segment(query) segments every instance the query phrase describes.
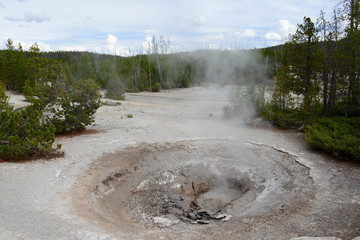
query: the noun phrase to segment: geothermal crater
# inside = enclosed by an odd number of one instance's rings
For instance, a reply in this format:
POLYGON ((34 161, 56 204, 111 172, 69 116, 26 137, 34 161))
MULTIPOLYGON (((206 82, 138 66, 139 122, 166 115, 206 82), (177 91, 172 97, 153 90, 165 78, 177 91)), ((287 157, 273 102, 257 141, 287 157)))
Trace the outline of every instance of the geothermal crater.
POLYGON ((305 211, 314 195, 313 179, 309 175, 309 168, 297 163, 295 157, 268 146, 237 141, 214 139, 208 139, 157 144, 144 144, 134 147, 127 148, 119 152, 103 156, 96 166, 84 173, 83 178, 84 182, 79 199, 77 193, 76 204, 82 203, 81 207, 86 209, 85 217, 95 219, 98 224, 107 226, 114 230, 122 232, 128 232, 129 236, 148 237, 171 230, 172 236, 181 237, 207 236, 209 229, 218 229, 222 237, 231 236, 238 231, 248 230, 248 234, 256 230, 252 227, 263 228, 275 221, 286 224, 288 220, 296 218, 296 214, 301 211, 305 211))
POLYGON ((194 165, 166 171, 151 176, 140 183, 136 189, 132 192, 133 196, 131 201, 139 204, 144 213, 156 224, 160 226, 169 226, 177 223, 181 220, 186 222, 193 223, 208 224, 212 220, 218 220, 227 221, 232 217, 227 213, 226 209, 252 189, 253 184, 249 178, 243 177, 239 174, 224 173, 220 174, 212 172, 207 166, 201 164, 199 165, 194 165))

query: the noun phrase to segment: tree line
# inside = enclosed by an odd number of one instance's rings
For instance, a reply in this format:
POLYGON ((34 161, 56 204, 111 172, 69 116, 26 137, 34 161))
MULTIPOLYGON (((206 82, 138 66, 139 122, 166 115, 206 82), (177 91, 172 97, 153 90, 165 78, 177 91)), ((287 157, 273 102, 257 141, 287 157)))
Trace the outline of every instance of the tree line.
POLYGON ((274 49, 272 56, 274 64, 272 68, 274 75, 273 95, 271 101, 264 102, 260 108, 261 114, 278 126, 288 128, 304 128, 306 133, 306 139, 313 147, 343 158, 360 160, 360 50, 360 0, 346 0, 341 2, 333 12, 331 19, 326 19, 323 10, 315 23, 310 17, 304 17, 303 22, 298 24, 296 33, 290 36, 289 41, 283 46, 274 49))
POLYGON ((193 52, 174 53, 170 54, 166 52, 167 44, 161 39, 159 43, 154 36, 152 44, 147 53, 128 57, 92 53, 88 52, 42 52, 35 42, 28 50, 24 50, 21 45, 15 46, 11 39, 7 40, 5 49, 0 51, 0 158, 7 160, 13 160, 39 156, 50 156, 59 154, 60 145, 55 150, 52 146, 55 134, 68 133, 82 130, 93 121, 93 115, 101 103, 99 90, 104 88, 106 97, 117 99, 124 99, 124 92, 151 91, 159 91, 160 89, 181 88, 212 82, 223 84, 261 83, 264 76, 263 65, 258 63, 263 59, 262 54, 257 50, 222 51, 210 50, 201 50, 193 52), (14 109, 9 105, 5 90, 15 91, 23 94, 30 103, 27 107, 20 109, 14 109))
MULTIPOLYGON (((213 82, 221 84, 246 85, 248 89, 245 97, 237 97, 235 101, 253 104, 262 116, 277 126, 285 128, 298 128, 305 131, 306 140, 316 149, 322 150, 339 157, 360 160, 360 152, 360 5, 359 0, 345 0, 333 11, 331 19, 326 19, 325 13, 321 12, 319 17, 315 22, 308 17, 304 17, 303 22, 297 26, 297 30, 284 45, 263 49, 241 50, 200 50, 192 52, 168 53, 170 43, 161 37, 159 41, 154 37, 146 53, 125 57, 85 52, 41 52, 36 43, 26 51, 19 44, 16 48, 10 38, 7 42, 5 50, 0 51, 0 97, 2 121, 0 127, 0 153, 4 153, 4 149, 14 145, 14 150, 24 145, 31 149, 30 153, 19 153, 15 156, 32 155, 49 150, 51 139, 42 138, 44 132, 51 133, 69 132, 81 130, 91 123, 93 114, 100 105, 99 88, 106 90, 106 96, 115 99, 123 99, 125 91, 131 92, 142 91, 158 91, 162 89, 179 88, 213 82), (29 109, 14 110, 9 107, 4 93, 5 89, 16 91, 24 94, 31 103, 32 114, 28 114, 29 109), (18 139, 12 138, 20 132, 39 136, 34 138, 24 135, 18 139), (29 130, 29 122, 38 126, 36 135, 29 130), (270 90, 272 95, 271 99, 265 98, 265 92, 270 90), (10 131, 9 125, 19 127, 10 131), (12 124, 18 121, 22 124, 12 124), (24 144, 25 138, 28 144, 24 144)), ((235 104, 235 111, 245 111, 241 104, 235 104)), ((227 108, 225 114, 234 111, 227 108)))
POLYGON ((51 67, 54 62, 60 63, 66 78, 68 82, 90 79, 94 80, 102 88, 109 91, 109 97, 120 98, 124 91, 130 92, 143 91, 159 91, 160 89, 181 88, 212 82, 224 84, 239 84, 254 81, 261 82, 264 77, 263 64, 264 59, 261 50, 239 50, 235 51, 205 50, 200 50, 192 52, 166 53, 165 44, 153 37, 153 42, 147 53, 128 57, 100 54, 88 52, 68 52, 64 51, 48 52, 41 52, 36 43, 27 51, 23 50, 22 46, 15 47, 11 39, 7 40, 6 49, 0 51, 0 80, 6 85, 7 89, 23 93, 29 87, 34 87, 38 81, 47 81, 51 67))

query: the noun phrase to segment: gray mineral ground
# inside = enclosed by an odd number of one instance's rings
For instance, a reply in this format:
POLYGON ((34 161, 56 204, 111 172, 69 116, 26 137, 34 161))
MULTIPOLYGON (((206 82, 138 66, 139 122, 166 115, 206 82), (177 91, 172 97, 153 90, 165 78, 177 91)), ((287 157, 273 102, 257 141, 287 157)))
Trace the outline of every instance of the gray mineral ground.
MULTIPOLYGON (((95 123, 82 134, 58 138, 55 143, 61 143, 65 152, 65 157, 49 160, 42 159, 23 163, 1 162, 0 167, 0 240, 19 239, 39 240, 58 239, 267 239, 320 240, 351 239, 360 236, 360 165, 348 162, 341 162, 318 152, 311 151, 300 132, 279 130, 258 119, 234 120, 223 119, 223 107, 227 105, 230 87, 209 86, 150 93, 127 94, 126 99, 119 104, 105 104, 95 114, 95 123)), ((103 99, 108 103, 117 101, 103 99)))

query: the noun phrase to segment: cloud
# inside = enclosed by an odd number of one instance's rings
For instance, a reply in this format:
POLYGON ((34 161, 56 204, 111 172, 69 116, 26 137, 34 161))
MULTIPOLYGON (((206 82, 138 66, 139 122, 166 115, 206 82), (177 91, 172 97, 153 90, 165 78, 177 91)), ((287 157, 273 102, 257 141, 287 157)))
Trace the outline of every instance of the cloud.
POLYGON ((37 23, 41 23, 45 22, 50 21, 50 18, 46 13, 37 11, 32 11, 34 12, 27 12, 23 17, 11 16, 5 16, 4 19, 9 21, 16 22, 22 22, 31 23, 35 22, 37 23))
POLYGON ((150 36, 146 36, 145 39, 146 40, 141 42, 141 47, 144 49, 149 50, 149 46, 151 49, 152 45, 152 37, 150 36))
POLYGON ((254 38, 258 35, 254 30, 250 29, 247 29, 243 32, 242 36, 245 38, 254 38))
POLYGON ((190 24, 190 25, 195 26, 200 26, 205 24, 206 22, 206 16, 200 15, 202 16, 190 17, 188 20, 190 24))
POLYGON ((296 29, 296 26, 289 21, 284 19, 280 20, 279 19, 280 26, 280 30, 279 30, 281 35, 286 38, 290 34, 291 34, 295 33, 296 29))
POLYGON ((315 19, 321 9, 328 13, 332 11, 332 7, 328 0, 312 1, 308 0, 298 1, 263 1, 257 0, 245 2, 244 0, 207 0, 190 1, 136 0, 95 0, 91 1, 79 0, 46 1, 42 0, 0 0, 0 19, 1 37, 19 39, 30 42, 39 41, 50 44, 55 51, 63 46, 69 49, 72 44, 76 50, 94 50, 106 53, 125 52, 130 48, 133 53, 135 48, 141 51, 146 51, 151 40, 146 37, 163 35, 167 40, 168 36, 174 49, 182 51, 199 49, 210 44, 217 44, 219 48, 249 48, 284 42, 287 38, 289 33, 294 33, 296 29, 296 23, 302 20, 304 14, 315 19), (109 32, 114 37, 108 36, 109 32))
POLYGON ((141 32, 143 33, 147 36, 151 36, 160 34, 160 31, 156 29, 146 29, 141 32))
POLYGON ((206 36, 208 41, 220 41, 224 40, 225 36, 223 33, 219 33, 215 34, 209 35, 206 36))
POLYGON ((234 37, 238 39, 251 38, 255 38, 259 35, 252 29, 246 29, 246 30, 239 32, 241 31, 229 33, 227 35, 231 37, 234 37))
POLYGON ((47 14, 43 12, 39 12, 35 11, 36 12, 30 12, 26 14, 25 13, 25 18, 24 18, 26 22, 34 22, 41 23, 45 22, 50 21, 50 17, 46 15, 47 14))
POLYGON ((294 24, 293 24, 289 21, 285 19, 281 19, 280 21, 279 19, 279 27, 277 31, 270 31, 265 34, 264 37, 267 40, 271 40, 280 41, 285 40, 288 38, 289 34, 293 34, 296 30, 296 28, 294 24))
POLYGON ((117 37, 113 36, 115 35, 109 34, 108 33, 107 38, 105 41, 104 51, 107 53, 112 54, 116 54, 117 45, 118 41, 117 37))
POLYGON ((208 48, 214 50, 218 50, 219 48, 219 46, 218 45, 214 43, 210 43, 208 46, 208 48))
POLYGON ((108 36, 106 40, 106 44, 109 45, 115 45, 118 41, 118 40, 114 35, 110 34, 108 34, 108 36))
POLYGON ((269 32, 268 32, 264 35, 265 39, 270 40, 274 40, 278 41, 282 40, 282 36, 279 33, 271 31, 269 32))
POLYGON ((14 22, 18 22, 23 21, 23 18, 12 16, 5 16, 4 19, 10 21, 14 22))
MULTIPOLYGON (((22 48, 22 49, 27 50, 35 43, 33 42, 27 41, 13 40, 13 45, 17 48, 19 45, 20 44, 22 48)), ((37 44, 39 47, 41 51, 52 51, 52 49, 49 44, 48 44, 41 42, 37 42, 37 44)))

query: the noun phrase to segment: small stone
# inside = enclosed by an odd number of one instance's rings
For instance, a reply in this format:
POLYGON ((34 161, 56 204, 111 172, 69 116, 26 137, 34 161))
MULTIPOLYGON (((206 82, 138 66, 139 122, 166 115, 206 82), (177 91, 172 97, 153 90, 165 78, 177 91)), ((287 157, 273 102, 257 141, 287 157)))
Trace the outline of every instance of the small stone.
POLYGON ((197 220, 196 222, 199 224, 210 224, 210 221, 204 220, 197 220))
POLYGON ((226 217, 220 221, 224 222, 228 222, 232 217, 232 215, 226 215, 226 217))
POLYGON ((176 216, 180 216, 184 213, 183 212, 176 208, 172 208, 169 212, 175 215, 176 216))
POLYGON ((161 227, 169 227, 176 224, 180 222, 180 219, 177 218, 173 216, 169 216, 163 217, 165 216, 160 216, 158 217, 154 217, 153 219, 154 223, 160 226, 161 227))
POLYGON ((212 219, 218 220, 226 218, 227 215, 223 214, 219 214, 217 215, 211 216, 212 219))
POLYGON ((196 220, 197 218, 195 214, 193 213, 188 213, 188 217, 193 220, 196 220))

